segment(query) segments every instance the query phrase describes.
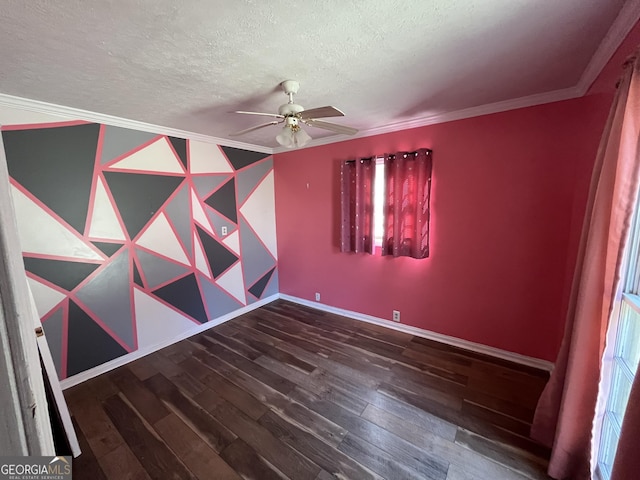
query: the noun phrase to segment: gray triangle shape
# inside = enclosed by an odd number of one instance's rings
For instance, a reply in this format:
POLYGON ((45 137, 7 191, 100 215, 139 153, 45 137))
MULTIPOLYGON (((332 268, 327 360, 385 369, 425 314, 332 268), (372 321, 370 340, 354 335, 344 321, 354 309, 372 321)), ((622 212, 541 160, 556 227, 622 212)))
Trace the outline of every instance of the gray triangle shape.
POLYGON ((242 262, 244 275, 244 280, 246 285, 252 285, 268 271, 275 266, 276 262, 245 221, 241 218, 240 223, 240 236, 241 250, 243 258, 242 262))
POLYGON ((209 197, 212 192, 217 188, 224 183, 230 178, 229 174, 220 175, 192 176, 192 181, 194 186, 197 193, 200 197, 202 199, 209 197))
POLYGON ((190 199, 188 186, 186 183, 173 198, 167 206, 165 210, 170 220, 179 236, 182 243, 187 250, 190 257, 193 255, 192 242, 191 219, 189 216, 190 208, 190 199))
POLYGON ((242 305, 232 298, 219 287, 211 282, 202 275, 198 274, 198 278, 206 305, 210 316, 210 320, 217 318, 234 311, 242 307, 242 305))
POLYGON ((92 312, 120 339, 131 348, 135 348, 131 302, 129 251, 126 249, 109 262, 83 287, 77 293, 77 297, 92 312))
POLYGON ((219 214, 208 206, 205 207, 207 215, 209 219, 212 223, 214 227, 215 232, 220 236, 221 236, 222 227, 225 226, 227 227, 227 234, 231 233, 236 229, 237 225, 225 217, 219 214))
POLYGON ((62 379, 62 351, 63 329, 63 309, 61 308, 52 314, 42 323, 45 334, 45 336, 59 379, 62 379))
POLYGON ((156 134, 118 127, 110 126, 104 126, 102 146, 101 164, 104 164, 144 144, 159 136, 156 134))
POLYGON ((265 289, 262 294, 261 298, 263 299, 276 294, 279 293, 279 282, 278 269, 276 268, 269 281, 265 289))
POLYGON ((168 281, 181 276, 189 271, 186 267, 167 261, 159 257, 136 248, 136 253, 142 270, 148 285, 148 289, 153 289, 162 284, 168 281))
POLYGON ((241 205, 264 177, 273 167, 273 160, 271 156, 269 159, 255 164, 249 168, 237 173, 237 192, 238 204, 241 205))

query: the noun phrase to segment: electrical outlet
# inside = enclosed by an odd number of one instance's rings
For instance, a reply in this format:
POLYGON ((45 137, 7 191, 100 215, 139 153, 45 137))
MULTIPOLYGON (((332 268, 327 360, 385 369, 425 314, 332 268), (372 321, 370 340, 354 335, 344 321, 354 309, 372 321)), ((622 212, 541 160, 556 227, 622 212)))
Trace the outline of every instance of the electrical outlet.
POLYGON ((315 301, 318 302, 319 302, 321 297, 320 298, 320 294, 321 293, 317 292, 315 294, 315 301))
POLYGON ((227 226, 222 226, 221 228, 221 232, 222 236, 228 235, 227 234, 227 226))
POLYGON ((400 311, 396 310, 393 310, 392 319, 392 320, 396 322, 400 322, 400 311))

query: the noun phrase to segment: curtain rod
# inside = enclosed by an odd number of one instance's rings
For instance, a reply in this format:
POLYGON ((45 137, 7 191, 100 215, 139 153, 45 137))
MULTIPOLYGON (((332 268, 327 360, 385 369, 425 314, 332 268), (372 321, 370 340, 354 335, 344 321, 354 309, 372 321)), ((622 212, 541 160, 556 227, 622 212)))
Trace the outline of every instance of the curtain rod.
MULTIPOLYGON (((376 156, 368 157, 364 157, 357 160, 364 161, 368 161, 376 159, 381 159, 386 156, 390 158, 395 158, 396 154, 385 154, 376 156)), ((417 156, 420 150, 424 150, 427 155, 433 154, 431 149, 419 149, 418 151, 406 152, 397 152, 403 154, 404 154, 406 159, 406 156, 411 155, 417 156)), ((356 162, 355 158, 350 160, 345 160, 344 163, 354 163, 356 162)))

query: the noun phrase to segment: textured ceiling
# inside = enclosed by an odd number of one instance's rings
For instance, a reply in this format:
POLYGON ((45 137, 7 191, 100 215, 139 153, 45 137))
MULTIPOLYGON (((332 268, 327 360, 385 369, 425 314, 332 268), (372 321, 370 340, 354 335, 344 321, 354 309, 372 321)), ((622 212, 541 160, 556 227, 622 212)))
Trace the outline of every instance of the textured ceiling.
MULTIPOLYGON (((624 0, 385 0, 293 2, 289 0, 192 0, 181 2, 166 0, 3 0, 0 4, 0 92, 228 139, 230 133, 269 120, 265 118, 226 113, 238 109, 274 112, 286 99, 277 84, 288 77, 301 82, 296 101, 308 108, 332 104, 345 111, 346 117, 337 121, 362 130, 575 86, 623 5, 624 0)), ((278 127, 270 127, 236 138, 251 144, 273 147, 278 127)), ((315 138, 333 134, 327 131, 304 127, 315 138)))

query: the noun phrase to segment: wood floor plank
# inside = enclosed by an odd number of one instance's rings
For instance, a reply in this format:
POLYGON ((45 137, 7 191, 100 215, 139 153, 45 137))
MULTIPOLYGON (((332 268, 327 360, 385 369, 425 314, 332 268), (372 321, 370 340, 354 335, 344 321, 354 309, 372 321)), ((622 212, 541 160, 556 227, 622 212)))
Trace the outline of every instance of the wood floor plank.
POLYGON ((531 424, 533 420, 535 409, 526 407, 525 406, 495 397, 485 392, 470 388, 466 388, 464 394, 464 401, 470 402, 512 417, 527 423, 531 424))
POLYGON ((134 411, 125 403, 121 397, 116 395, 111 397, 103 402, 106 413, 122 435, 127 445, 143 466, 151 478, 155 480, 170 480, 195 479, 194 476, 163 442, 158 439, 144 424, 134 411))
POLYGON ((546 462, 542 459, 536 456, 515 448, 510 448, 500 443, 493 442, 481 436, 463 429, 458 429, 455 442, 488 458, 499 464, 504 466, 531 479, 544 480, 549 479, 545 472, 546 468, 546 462))
POLYGON ((324 442, 273 412, 269 411, 258 422, 266 428, 276 437, 313 461, 327 472, 337 477, 359 479, 380 479, 380 476, 362 466, 346 455, 324 442))
MULTIPOLYGON (((272 358, 262 356, 255 360, 255 362, 294 382, 298 386, 303 388, 342 407, 359 415, 366 408, 367 402, 340 388, 337 388, 326 381, 326 377, 315 375, 310 375, 304 374, 272 358)), ((314 372, 320 372, 317 368, 314 372)))
POLYGON ((199 406, 186 396, 169 380, 161 374, 157 374, 145 381, 145 385, 172 408, 173 412, 179 416, 202 438, 207 442, 216 453, 220 452, 237 437, 233 433, 205 410, 199 406))
POLYGON ((406 440, 427 453, 449 462, 449 469, 448 480, 452 467, 461 467, 466 474, 475 479, 523 479, 522 475, 482 455, 459 444, 455 443, 454 439, 448 439, 436 434, 432 434, 415 425, 412 418, 410 420, 370 405, 363 413, 363 417, 406 440))
MULTIPOLYGON (((103 456, 99 461, 101 466, 108 478, 112 479, 135 480, 148 480, 151 478, 138 459, 131 451, 127 444, 122 444, 114 450, 103 456)), ((74 461, 74 479, 76 474, 81 469, 74 461)))
POLYGON ((530 424, 488 408, 466 401, 464 401, 461 411, 476 418, 484 419, 489 423, 497 426, 525 437, 529 435, 530 428, 530 424))
POLYGON ((248 335, 238 334, 238 338, 255 350, 260 352, 262 357, 264 355, 279 361, 284 364, 295 369, 301 370, 303 372, 310 373, 317 367, 304 361, 289 353, 268 344, 252 338, 248 335))
POLYGON ((136 375, 139 380, 143 381, 159 372, 149 357, 144 357, 127 364, 127 368, 136 375))
POLYGON ((269 325, 267 322, 261 321, 252 328, 267 334, 275 338, 282 340, 284 345, 291 345, 296 346, 304 351, 324 356, 328 356, 331 352, 325 348, 312 342, 294 336, 280 330, 272 325, 269 325))
POLYGON ((237 340, 233 338, 222 335, 214 331, 208 331, 202 334, 205 337, 219 343, 233 352, 246 358, 252 360, 260 356, 262 353, 246 343, 237 340))
MULTIPOLYGON (((425 478, 429 478, 407 466, 403 465, 392 458, 388 453, 374 445, 350 433, 339 446, 339 450, 360 463, 368 467, 385 478, 390 479, 424 480, 425 478)), ((439 476, 435 478, 447 478, 439 476)))
POLYGON ((73 474, 77 480, 107 480, 108 477, 105 474, 82 431, 79 427, 75 419, 72 416, 72 422, 77 435, 79 445, 82 453, 80 456, 73 460, 73 474))
POLYGON ((549 458, 549 452, 547 448, 528 438, 495 425, 473 415, 447 407, 437 402, 430 401, 417 394, 392 386, 384 385, 377 390, 383 394, 412 405, 454 424, 490 439, 496 441, 517 446, 543 458, 549 458))
POLYGON ((234 405, 250 417, 256 420, 262 416, 269 408, 256 398, 231 382, 203 363, 191 357, 180 364, 183 368, 198 379, 203 384, 234 405))
POLYGON ((288 478, 262 457, 258 453, 239 437, 221 453, 221 457, 239 473, 244 479, 267 480, 280 480, 288 478))
POLYGON ((73 414, 89 445, 95 457, 99 459, 104 455, 112 451, 124 442, 119 430, 114 425, 103 409, 102 405, 93 396, 87 395, 81 399, 73 403, 73 414))
POLYGON ((155 423, 154 428, 166 443, 193 473, 199 480, 207 480, 213 477, 220 480, 241 480, 240 475, 231 467, 197 434, 174 413, 155 423))
POLYGON ((235 434, 260 455, 290 478, 295 479, 314 479, 321 469, 313 462, 289 447, 276 438, 265 428, 223 399, 217 405, 208 411, 235 434))
MULTIPOLYGON (((238 386, 255 395, 268 407, 283 413, 292 420, 310 431, 315 435, 329 443, 337 445, 347 432, 337 425, 311 410, 298 403, 293 401, 285 395, 259 382, 252 377, 237 369, 235 372, 223 372, 231 382, 235 382, 238 386)), ((217 368, 213 358, 206 358, 205 352, 200 352, 197 357, 202 359, 214 368, 217 368)))
POLYGON ((419 450, 413 445, 392 433, 361 417, 353 414, 325 400, 319 398, 308 392, 297 389, 289 395, 301 403, 349 431, 350 433, 368 441, 385 451, 401 463, 430 478, 445 479, 448 464, 430 456, 419 450))
POLYGON ((219 344, 207 346, 207 352, 219 359, 257 379, 257 380, 286 395, 290 391, 295 387, 294 383, 272 372, 241 356, 219 344))
POLYGON ((170 412, 158 398, 127 368, 122 368, 110 374, 110 378, 142 417, 148 422, 152 424, 167 416, 170 412))

